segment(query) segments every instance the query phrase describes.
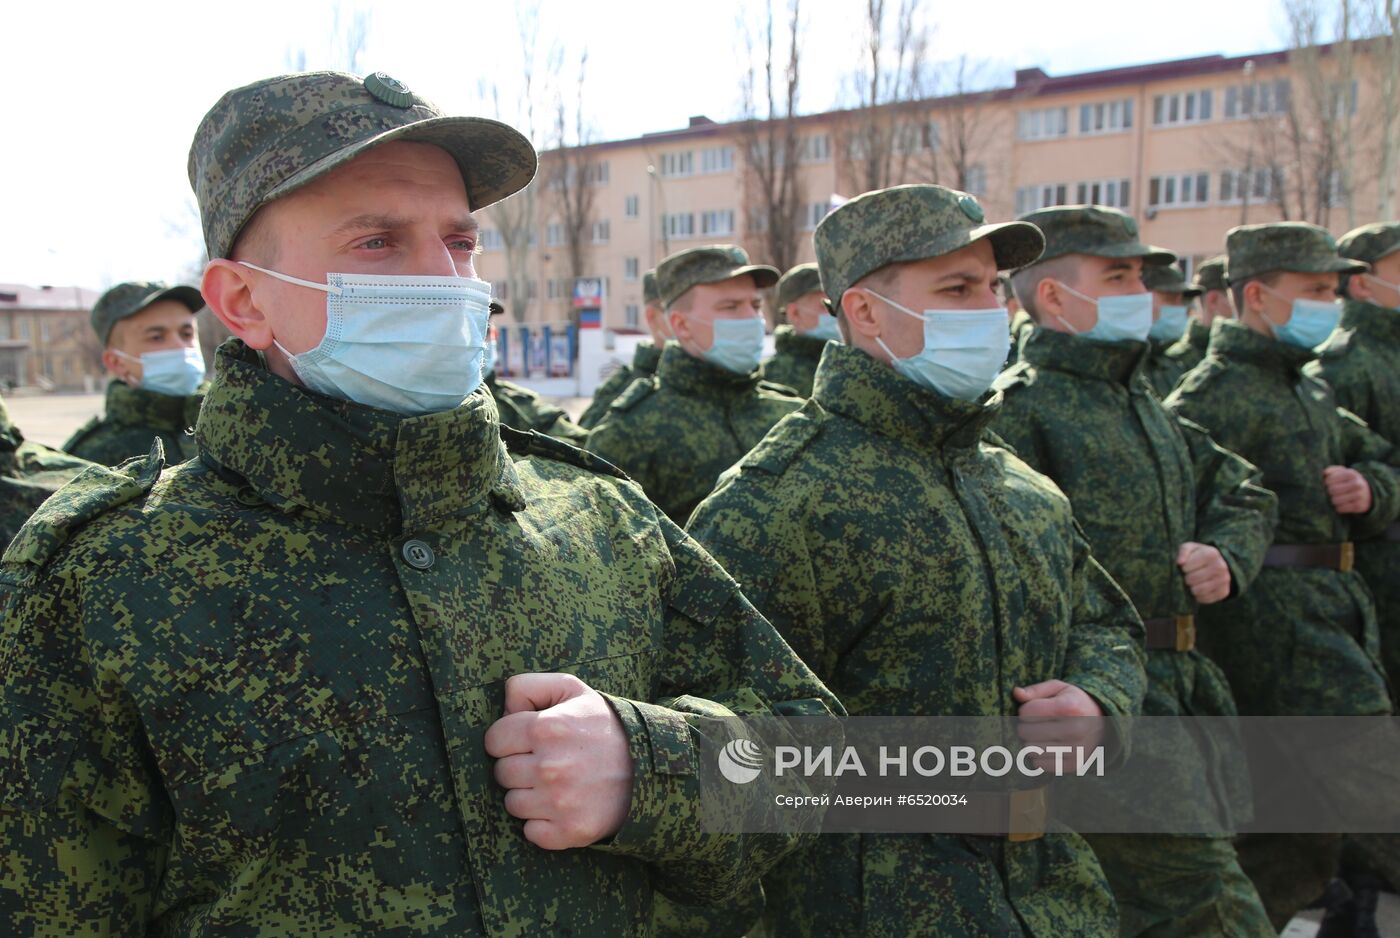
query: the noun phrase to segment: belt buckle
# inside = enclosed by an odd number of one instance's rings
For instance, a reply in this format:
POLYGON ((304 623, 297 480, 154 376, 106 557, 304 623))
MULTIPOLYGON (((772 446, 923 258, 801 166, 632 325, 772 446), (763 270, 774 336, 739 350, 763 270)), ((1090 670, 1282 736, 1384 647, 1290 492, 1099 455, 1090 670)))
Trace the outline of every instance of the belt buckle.
POLYGON ((1354 569, 1355 555, 1355 547, 1353 542, 1345 541, 1340 544, 1340 554, 1338 568, 1340 572, 1349 572, 1354 569))
POLYGON ((1175 650, 1179 652, 1186 652, 1194 649, 1196 642, 1196 630, 1193 614, 1175 615, 1176 635, 1176 641, 1175 650))
POLYGON ((1038 840, 1044 836, 1048 815, 1047 787, 1041 787, 1032 789, 1011 791, 1009 798, 1009 829, 1007 840, 1013 843, 1028 842, 1038 840))

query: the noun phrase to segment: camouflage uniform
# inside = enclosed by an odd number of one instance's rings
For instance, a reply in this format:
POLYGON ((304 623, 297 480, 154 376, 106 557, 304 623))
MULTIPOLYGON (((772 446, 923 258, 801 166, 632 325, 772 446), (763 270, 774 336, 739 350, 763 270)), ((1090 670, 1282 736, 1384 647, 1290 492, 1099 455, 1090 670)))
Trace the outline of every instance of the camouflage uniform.
MULTIPOLYGON (((586 447, 626 471, 675 522, 683 524, 700 500, 712 490, 720 474, 747 453, 777 421, 803 403, 786 388, 763 381, 759 369, 745 376, 690 355, 679 344, 667 343, 653 381, 637 380, 610 405, 607 417, 590 432, 586 447)), ((667 306, 696 284, 720 281, 756 271, 773 271, 749 265, 741 248, 697 248, 671 255, 658 266, 659 290, 667 306)))
MULTIPOLYGON (((10 934, 317 935, 647 935, 654 888, 694 901, 716 901, 742 888, 796 842, 792 837, 705 834, 698 826, 699 768, 729 736, 720 718, 736 710, 824 713, 837 704, 713 561, 608 465, 565 444, 503 428, 484 386, 453 410, 412 418, 310 393, 268 372, 240 341, 224 344, 197 428, 200 457, 167 470, 159 448, 115 471, 84 474, 34 515, 3 557, 0 676, 0 915, 10 934), (502 713, 505 679, 523 671, 571 671, 604 694, 620 720, 634 761, 630 811, 616 836, 589 849, 545 851, 525 841, 483 750, 483 733, 502 713)), ((491 155, 468 190, 474 206, 488 205, 527 183, 535 162, 525 138, 494 122, 446 117, 392 79, 321 72, 271 79, 228 94, 203 121, 190 160, 212 257, 226 254, 242 212, 363 152, 386 126, 469 159, 475 147, 491 155), (490 174, 502 152, 527 163, 512 174, 490 174), (227 172, 231 191, 208 187, 212 164, 227 172)), ((747 787, 729 785, 724 796, 748 799, 747 787)))
MULTIPOLYGON (((1274 495, 1260 487, 1258 470, 1215 445, 1198 426, 1169 415, 1144 380, 1150 359, 1144 342, 1104 342, 1037 327, 1022 345, 1020 363, 997 380, 1005 402, 992 428, 1032 467, 1046 474, 1068 495, 1093 551, 1148 624, 1148 687, 1142 713, 1152 716, 1222 716, 1236 713, 1228 684, 1217 666, 1194 647, 1194 638, 1171 620, 1194 613, 1197 606, 1175 562, 1180 545, 1191 540, 1217 547, 1230 568, 1233 591, 1242 593, 1258 572, 1272 536, 1276 505, 1274 495)), ((1115 892, 1122 935, 1275 935, 1256 892, 1240 868, 1229 839, 1180 836, 1099 834, 1088 837, 1115 892)), ((1101 209, 1102 226, 1064 223, 1082 213, 1076 208, 1051 208, 1023 217, 1041 228, 1048 241, 1044 259, 1070 254, 1095 254, 1103 245, 1127 246, 1137 242, 1111 209, 1101 209)), ((1166 794, 1190 792, 1194 787, 1171 758, 1152 758, 1150 785, 1166 794)), ((1226 792, 1213 804, 1201 806, 1213 817, 1230 803, 1226 792)), ((1211 760, 1205 753, 1191 758, 1193 767, 1211 760)))
MULTIPOLYGON (((182 461, 195 455, 192 432, 202 399, 202 390, 188 396, 174 396, 134 387, 115 379, 108 385, 104 416, 92 418, 61 447, 67 452, 86 460, 114 467, 127 459, 148 454, 153 438, 161 438, 168 459, 182 461)), ((119 284, 106 292, 94 306, 91 316, 92 326, 104 347, 115 324, 133 316, 159 301, 172 300, 185 304, 193 314, 204 306, 202 296, 194 287, 142 281, 119 284)))
MULTIPOLYGON (((1181 356, 1169 354, 1171 350, 1188 337, 1190 326, 1197 321, 1192 317, 1188 322, 1188 332, 1177 339, 1169 341, 1149 338, 1147 342, 1149 351, 1143 375, 1160 398, 1166 398, 1189 367, 1181 356)), ((1201 291, 1187 284, 1184 275, 1174 263, 1146 265, 1141 276, 1148 291, 1156 292, 1181 293, 1185 299, 1197 297, 1201 291)))
MULTIPOLYGON (((1206 360, 1186 375, 1166 403, 1172 410, 1208 428, 1216 440, 1261 468, 1264 485, 1279 495, 1278 544, 1315 557, 1270 559, 1247 593, 1201 610, 1200 644, 1224 669, 1242 715, 1382 715, 1391 713, 1391 699, 1380 663, 1374 604, 1359 572, 1345 568, 1343 542, 1379 535, 1400 511, 1400 452, 1353 415, 1338 408, 1328 386, 1300 371, 1314 353, 1255 332, 1237 320, 1214 322, 1206 360), (1371 487, 1374 505, 1366 515, 1339 515, 1332 507, 1323 482, 1324 467, 1343 464, 1363 473, 1371 487)), ((1277 928, 1320 892, 1334 872, 1340 838, 1327 836, 1259 836, 1240 841, 1241 863, 1254 881, 1277 928)), ((1330 234, 1303 222, 1235 227, 1228 236, 1230 282, 1237 284, 1269 270, 1340 271, 1364 267, 1340 258, 1330 234)), ((1324 792, 1334 779, 1315 779, 1324 792)))
MULTIPOLYGON (((792 389, 803 398, 810 397, 814 375, 827 340, 798 333, 792 325, 781 325, 774 330, 775 354, 763 363, 763 377, 772 382, 792 389)), ((781 312, 792 301, 813 292, 820 292, 821 287, 818 269, 815 262, 796 266, 785 273, 777 285, 775 304, 781 312)))
MULTIPOLYGON (((590 430, 606 416, 608 406, 638 378, 649 377, 655 374, 661 352, 652 342, 642 341, 635 349, 632 363, 622 365, 615 371, 596 389, 593 399, 578 420, 578 425, 586 430, 590 430)), ((643 275, 643 302, 649 306, 659 303, 659 292, 657 287, 655 271, 648 270, 643 275)))
MULTIPOLYGON (((689 529, 744 585, 747 594, 855 715, 1015 715, 1012 688, 1057 677, 1082 687, 1111 715, 1138 712, 1145 684, 1140 625, 1131 605, 1091 556, 1060 490, 1003 447, 985 429, 1000 407, 999 395, 980 402, 951 399, 924 389, 857 348, 833 343, 825 349, 811 400, 776 426, 697 509, 689 529)), ((1112 897, 1088 845, 1075 833, 1055 832, 1025 843, 990 836, 829 834, 766 877, 768 933, 778 936, 1106 935, 1116 928, 1112 897)), ((814 237, 827 295, 840 298, 851 283, 886 263, 948 253, 985 236, 993 240, 1000 263, 1025 263, 1039 252, 1040 238, 1031 225, 980 226, 982 212, 972 197, 934 186, 906 186, 856 197, 823 220, 814 237)))
POLYGON ((25 441, 19 429, 11 422, 4 402, 0 399, 0 494, 0 543, 8 544, 31 513, 55 491, 92 464, 87 461, 36 443, 25 441))
POLYGON ((537 393, 527 388, 498 378, 494 371, 484 377, 484 383, 496 402, 500 424, 523 432, 534 431, 560 439, 581 447, 588 436, 588 431, 573 422, 564 409, 548 403, 537 393))
MULTIPOLYGON (((1179 372, 1176 380, 1204 360, 1209 340, 1210 328, 1194 315, 1189 321, 1186 334, 1164 352, 1165 357, 1175 362, 1179 372)), ((1193 278, 1192 287, 1199 296, 1209 291, 1229 289, 1225 279, 1225 258, 1220 256, 1207 260, 1198 266, 1193 278)))

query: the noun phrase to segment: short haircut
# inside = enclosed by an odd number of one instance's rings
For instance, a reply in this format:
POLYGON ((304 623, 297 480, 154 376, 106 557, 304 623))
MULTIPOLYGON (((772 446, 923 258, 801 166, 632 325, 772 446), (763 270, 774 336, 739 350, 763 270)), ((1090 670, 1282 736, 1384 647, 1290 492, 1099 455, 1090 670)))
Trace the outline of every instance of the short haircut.
POLYGON ((1031 265, 1013 273, 1011 277, 1012 287, 1015 297, 1021 306, 1033 320, 1040 322, 1040 312, 1037 307, 1038 293, 1038 286, 1044 279, 1052 279, 1062 282, 1073 280, 1077 283, 1080 260, 1083 256, 1078 254, 1067 254, 1031 265))
POLYGON ((1257 281, 1267 287, 1273 287, 1285 271, 1268 271, 1253 275, 1237 283, 1231 281, 1229 289, 1232 295, 1237 313, 1242 316, 1245 311, 1244 298, 1244 289, 1250 283, 1257 281))
POLYGON ((235 260, 248 260, 261 266, 270 267, 275 265, 278 254, 278 244, 271 231, 263 210, 259 208, 239 232, 230 249, 229 258, 235 260))
POLYGON ((692 286, 686 290, 669 303, 665 305, 664 310, 668 314, 673 311, 684 313, 688 313, 692 309, 694 298, 694 287, 692 286))

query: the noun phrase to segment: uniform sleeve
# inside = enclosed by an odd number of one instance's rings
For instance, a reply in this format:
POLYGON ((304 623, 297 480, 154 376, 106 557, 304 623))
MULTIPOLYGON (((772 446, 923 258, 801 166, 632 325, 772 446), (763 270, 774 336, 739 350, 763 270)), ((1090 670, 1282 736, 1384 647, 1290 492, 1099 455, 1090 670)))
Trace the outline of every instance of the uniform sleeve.
POLYGON ((1043 438, 1039 430, 1027 396, 1013 391, 1005 394, 1002 406, 991 426, 992 431, 1013 450, 1017 456, 1033 468, 1042 473, 1052 475, 1049 461, 1042 447, 1043 438))
POLYGON ((1262 473, 1246 460, 1216 444, 1200 426, 1189 421, 1178 420, 1193 463, 1196 497, 1196 520, 1195 541, 1217 547, 1231 570, 1231 596, 1244 591, 1258 574, 1266 551, 1272 542, 1277 521, 1277 496, 1262 486, 1262 473))
POLYGON ((1140 714, 1146 687, 1144 637, 1141 621, 1130 600, 1091 554, 1087 540, 1076 524, 1074 528, 1073 610, 1064 670, 1061 679, 1080 688, 1095 698, 1109 717, 1140 714))
POLYGON ((618 369, 597 388, 593 399, 578 420, 578 425, 586 430, 590 430, 599 424, 606 415, 610 404, 630 383, 632 377, 627 369, 618 369))
POLYGON ((1350 516, 1351 536, 1360 540, 1379 534, 1400 515, 1400 452, 1392 443, 1369 428, 1363 420, 1350 412, 1339 408, 1343 452, 1348 466, 1361 473, 1370 485, 1372 497, 1372 507, 1365 515, 1350 516))
POLYGON ((1306 373, 1316 376, 1330 387, 1339 406, 1359 416, 1369 423, 1373 423, 1377 416, 1375 409, 1376 403, 1371 392, 1373 384, 1365 370, 1352 362, 1346 355, 1332 354, 1324 351, 1320 358, 1305 369, 1306 373))
POLYGON ((107 678, 82 640, 78 575, 60 564, 24 585, 16 583, 15 571, 7 568, 0 635, 0 753, 0 919, 8 923, 7 935, 145 934, 168 853, 173 819, 131 700, 107 678))
POLYGON ((702 769, 716 765, 720 748, 746 732, 733 716, 805 716, 799 731, 804 741, 840 745, 839 703, 743 595, 738 586, 698 544, 662 517, 678 575, 668 615, 663 697, 652 702, 610 698, 627 732, 635 766, 631 814, 611 842, 597 848, 654 863, 659 888, 674 900, 691 903, 716 902, 753 883, 781 857, 809 841, 810 833, 725 833, 707 829, 699 805, 720 806, 726 817, 764 815, 775 794, 766 773, 747 785, 731 784, 702 769))

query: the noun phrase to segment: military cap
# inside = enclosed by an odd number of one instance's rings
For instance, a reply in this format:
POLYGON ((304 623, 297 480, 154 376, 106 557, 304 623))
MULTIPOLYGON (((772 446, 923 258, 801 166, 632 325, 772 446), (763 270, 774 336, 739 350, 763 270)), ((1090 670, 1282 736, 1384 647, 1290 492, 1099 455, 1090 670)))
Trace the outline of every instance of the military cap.
POLYGON ((854 197, 831 212, 818 224, 814 237, 822 285, 833 306, 838 308, 844 292, 865 276, 890 264, 914 261, 946 255, 983 239, 990 241, 999 270, 1033 263, 1043 249, 1044 239, 1035 226, 1021 222, 986 224, 984 211, 973 195, 933 184, 913 184, 872 191, 854 197))
POLYGON ((449 116, 398 81, 380 72, 362 79, 346 73, 324 71, 282 75, 227 92, 201 120, 189 154, 188 175, 198 201, 209 257, 227 257, 241 229, 260 207, 337 168, 372 147, 395 140, 434 144, 451 154, 462 173, 470 208, 475 211, 521 190, 534 176, 538 159, 529 141, 515 129, 496 121, 474 117, 449 116))
POLYGON ((674 253, 661 261, 656 270, 656 279, 661 303, 668 307, 687 291, 698 284, 718 282, 745 275, 752 276, 757 286, 763 288, 773 285, 779 278, 779 272, 771 266, 750 264, 748 255, 743 248, 732 245, 713 245, 688 249, 674 253))
POLYGON ((782 309, 792 302, 812 292, 820 292, 821 288, 819 269, 817 263, 804 263, 796 266, 787 271, 778 281, 775 300, 775 307, 782 309))
POLYGON ((489 316, 492 317, 503 314, 505 310, 503 304, 494 299, 489 302, 489 316))
POLYGON ((205 305, 201 292, 193 286, 181 285, 171 286, 162 282, 123 282, 109 289, 98 299, 91 312, 91 324, 104 347, 115 323, 135 315, 158 301, 175 300, 185 305, 193 315, 205 305))
POLYGON ((1332 235, 1321 227, 1305 222, 1281 222, 1277 223, 1238 226, 1227 231, 1227 276, 1231 284, 1239 284, 1251 277, 1277 271, 1312 273, 1354 273, 1369 270, 1369 264, 1344 258, 1338 252, 1338 246, 1332 235))
POLYGON ((1022 216, 1020 220, 1036 225, 1044 234, 1046 246, 1038 261, 1043 262, 1067 255, 1078 254, 1110 258, 1142 258, 1145 265, 1172 265, 1177 259, 1175 254, 1165 249, 1147 245, 1140 241, 1137 223, 1132 217, 1117 209, 1087 204, 1046 208, 1022 216))
POLYGON ((1203 292, 1214 290, 1225 290, 1228 286, 1228 281, 1226 277, 1227 260, 1225 255, 1217 255, 1203 262, 1196 267, 1193 279, 1193 287, 1203 292))
POLYGON ((647 270, 643 276, 643 300, 646 305, 653 305, 660 302, 660 298, 655 270, 647 270))
POLYGON ((1199 297, 1203 291, 1188 283, 1182 271, 1174 263, 1145 265, 1142 274, 1143 283, 1149 291, 1180 294, 1187 298, 1199 297))
POLYGON ((1378 222, 1355 228, 1337 241, 1338 252, 1342 257, 1373 264, 1385 257, 1400 250, 1400 222, 1378 222))

